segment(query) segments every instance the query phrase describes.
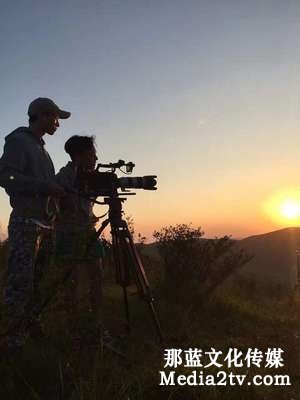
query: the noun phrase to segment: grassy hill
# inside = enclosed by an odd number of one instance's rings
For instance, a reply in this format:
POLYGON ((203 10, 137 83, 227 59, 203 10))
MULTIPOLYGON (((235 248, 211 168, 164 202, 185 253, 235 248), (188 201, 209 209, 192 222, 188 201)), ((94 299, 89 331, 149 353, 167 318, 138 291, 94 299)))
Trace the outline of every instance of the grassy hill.
MULTIPOLYGON (((247 253, 253 256, 252 260, 250 261, 239 270, 238 277, 263 284, 285 288, 289 289, 293 289, 296 283, 297 277, 297 264, 296 251, 300 249, 300 228, 296 227, 291 227, 263 234, 251 236, 240 240, 236 240, 236 247, 240 249, 244 249, 247 253)), ((156 243, 152 243, 144 246, 143 251, 150 256, 159 260, 160 256, 156 243)), ((203 238, 202 240, 211 240, 203 238)))
MULTIPOLYGON (((145 247, 144 263, 157 300, 157 306, 165 339, 162 345, 157 342, 148 308, 142 300, 134 294, 134 288, 130 288, 129 300, 132 326, 131 334, 125 341, 127 347, 126 358, 120 357, 101 345, 99 337, 95 330, 96 319, 90 312, 84 296, 78 314, 72 316, 77 322, 72 331, 67 323, 68 311, 61 306, 61 292, 41 317, 45 337, 30 337, 21 355, 0 360, 0 399, 85 400, 169 399, 176 400, 202 399, 209 400, 289 400, 298 398, 300 390, 300 298, 298 293, 270 296, 230 281, 223 284, 209 297, 195 287, 189 291, 184 299, 174 296, 171 301, 166 295, 163 282, 163 265, 154 245, 145 247), (188 375, 194 370, 203 370, 204 374, 217 375, 220 370, 226 373, 245 374, 248 383, 255 374, 266 375, 289 375, 291 386, 262 385, 208 386, 160 386, 160 371, 170 371, 174 368, 164 368, 164 351, 171 348, 186 350, 197 348, 205 352, 214 349, 222 352, 224 358, 230 348, 236 348, 245 355, 249 348, 266 352, 268 348, 282 348, 284 367, 278 368, 248 366, 244 362, 242 367, 228 367, 224 362, 222 368, 185 368, 181 365, 174 369, 175 373, 188 375)), ((114 283, 109 262, 105 273, 103 319, 113 335, 126 334, 122 289, 114 283)), ((292 243, 300 231, 286 230, 244 239, 249 249, 282 251, 284 255, 290 236, 292 243), (272 236, 277 245, 273 247, 272 236)), ((81 291, 84 295, 86 289, 81 281, 81 291)), ((173 287, 175 295, 178 288, 173 287)))
POLYGON ((300 249, 300 228, 287 228, 260 235, 251 236, 238 242, 238 246, 244 249, 250 254, 254 256, 250 262, 244 266, 241 272, 243 276, 252 279, 267 283, 271 283, 275 285, 280 285, 287 288, 293 288, 296 283, 297 275, 296 267, 297 263, 296 255, 296 251, 300 249))

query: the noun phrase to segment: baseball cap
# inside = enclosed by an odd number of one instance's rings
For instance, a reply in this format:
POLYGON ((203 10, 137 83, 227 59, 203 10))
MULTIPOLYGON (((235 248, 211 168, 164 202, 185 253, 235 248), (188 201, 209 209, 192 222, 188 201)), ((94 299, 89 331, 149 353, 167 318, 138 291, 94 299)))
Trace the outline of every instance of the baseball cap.
POLYGON ((34 116, 41 113, 46 112, 52 112, 57 113, 58 117, 61 119, 66 119, 70 117, 71 113, 67 111, 62 110, 55 104, 53 100, 46 98, 38 97, 40 98, 37 98, 31 102, 28 108, 28 115, 30 116, 34 116))

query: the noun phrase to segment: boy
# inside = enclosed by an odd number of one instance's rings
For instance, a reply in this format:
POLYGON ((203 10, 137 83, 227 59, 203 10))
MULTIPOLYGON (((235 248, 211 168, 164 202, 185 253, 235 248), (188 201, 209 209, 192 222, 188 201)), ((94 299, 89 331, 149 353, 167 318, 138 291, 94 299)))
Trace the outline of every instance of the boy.
POLYGON ((60 212, 56 222, 57 244, 57 261, 61 264, 74 265, 74 270, 69 287, 64 296, 65 307, 69 307, 68 313, 69 327, 72 330, 76 321, 76 313, 78 312, 79 294, 79 281, 87 280, 89 307, 93 314, 94 318, 101 322, 102 284, 102 263, 103 247, 99 240, 95 241, 91 247, 90 244, 95 234, 95 224, 98 220, 93 213, 93 202, 75 193, 78 191, 78 175, 82 172, 86 173, 95 169, 97 159, 94 141, 94 137, 84 136, 72 136, 65 144, 65 151, 69 154, 71 161, 64 167, 60 170, 56 176, 56 180, 59 185, 63 186, 69 194, 60 200, 60 212))

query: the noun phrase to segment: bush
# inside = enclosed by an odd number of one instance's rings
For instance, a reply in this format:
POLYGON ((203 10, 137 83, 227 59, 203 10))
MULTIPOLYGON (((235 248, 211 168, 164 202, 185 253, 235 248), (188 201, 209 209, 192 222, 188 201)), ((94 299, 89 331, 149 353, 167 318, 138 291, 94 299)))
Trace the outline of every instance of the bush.
POLYGON ((200 227, 194 228, 190 225, 184 224, 177 224, 179 225, 163 227, 160 231, 155 231, 153 235, 157 244, 165 266, 165 274, 164 276, 165 284, 170 285, 174 288, 177 296, 180 289, 187 290, 187 286, 192 286, 196 283, 199 288, 205 289, 205 292, 211 292, 234 272, 241 267, 252 258, 243 251, 234 249, 235 241, 228 236, 220 237, 222 238, 206 239, 202 238, 204 233, 200 227))

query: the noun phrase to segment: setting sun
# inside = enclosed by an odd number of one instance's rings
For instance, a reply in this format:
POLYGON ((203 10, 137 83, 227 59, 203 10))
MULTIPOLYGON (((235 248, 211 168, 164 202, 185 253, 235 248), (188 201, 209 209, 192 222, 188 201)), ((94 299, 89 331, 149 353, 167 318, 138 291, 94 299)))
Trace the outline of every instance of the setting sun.
POLYGON ((282 226, 289 226, 291 223, 296 224, 300 224, 300 191, 293 189, 289 189, 287 190, 283 190, 272 195, 263 205, 264 213, 270 217, 273 221, 282 226))
POLYGON ((282 203, 280 207, 280 211, 282 215, 283 216, 288 219, 293 219, 299 217, 300 213, 300 202, 292 199, 288 199, 282 203))

